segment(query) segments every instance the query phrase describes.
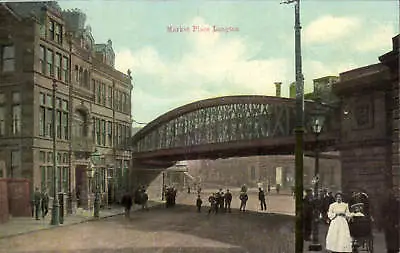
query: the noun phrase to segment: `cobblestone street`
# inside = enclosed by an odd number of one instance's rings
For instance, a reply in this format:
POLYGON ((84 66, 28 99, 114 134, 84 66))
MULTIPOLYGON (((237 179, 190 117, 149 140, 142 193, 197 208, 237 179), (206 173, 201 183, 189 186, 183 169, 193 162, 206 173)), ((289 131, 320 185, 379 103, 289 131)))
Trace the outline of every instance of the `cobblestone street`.
POLYGON ((147 212, 140 211, 132 213, 130 221, 121 216, 114 217, 95 222, 83 223, 78 225, 58 228, 6 239, 0 241, 0 252, 8 253, 15 252, 33 252, 37 253, 60 252, 138 252, 142 253, 151 252, 233 252, 269 252, 292 253, 294 248, 293 227, 293 217, 252 212, 240 213, 236 210, 230 214, 207 215, 205 211, 196 214, 194 206, 181 206, 169 209, 161 207, 154 208, 147 212))

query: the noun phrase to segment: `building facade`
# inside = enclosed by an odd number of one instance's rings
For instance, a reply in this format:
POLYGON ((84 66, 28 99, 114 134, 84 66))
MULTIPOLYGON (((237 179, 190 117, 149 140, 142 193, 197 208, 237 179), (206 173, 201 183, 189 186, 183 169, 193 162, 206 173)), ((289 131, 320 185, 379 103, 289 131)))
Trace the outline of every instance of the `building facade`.
POLYGON ((0 160, 4 162, 3 177, 31 179, 32 187, 47 189, 52 197, 54 190, 54 173, 56 173, 57 192, 69 193, 69 198, 73 199, 77 196, 82 207, 89 207, 94 185, 99 186, 103 203, 116 200, 127 185, 125 181, 130 157, 126 141, 131 134, 131 73, 123 74, 114 68, 115 57, 111 40, 104 44, 95 44, 90 27, 85 25, 86 15, 78 10, 63 11, 55 2, 25 2, 23 3, 0 3, 0 100, 0 160), (57 170, 53 170, 53 144, 52 137, 56 135, 56 154, 57 170), (53 128, 53 84, 55 84, 55 100, 56 120, 53 128), (101 155, 94 165, 92 153, 96 150, 101 155))

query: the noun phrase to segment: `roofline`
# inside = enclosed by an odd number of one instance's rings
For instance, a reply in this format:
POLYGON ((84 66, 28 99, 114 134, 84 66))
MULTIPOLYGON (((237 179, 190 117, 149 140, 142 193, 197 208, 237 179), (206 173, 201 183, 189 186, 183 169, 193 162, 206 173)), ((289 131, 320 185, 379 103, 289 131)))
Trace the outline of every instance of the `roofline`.
POLYGON ((15 17, 18 21, 22 21, 22 17, 17 14, 11 7, 7 5, 7 2, 4 2, 0 4, 2 5, 2 6, 15 17))

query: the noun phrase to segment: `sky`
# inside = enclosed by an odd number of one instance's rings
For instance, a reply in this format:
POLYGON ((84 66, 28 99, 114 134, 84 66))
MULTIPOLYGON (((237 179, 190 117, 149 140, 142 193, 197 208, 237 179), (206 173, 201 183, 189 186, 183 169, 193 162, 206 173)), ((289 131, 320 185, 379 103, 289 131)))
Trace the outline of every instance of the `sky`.
MULTIPOLYGON (((80 1, 62 0, 58 2, 63 9, 78 8, 87 14, 86 24, 91 26, 96 43, 104 43, 111 38, 116 56, 116 68, 125 74, 130 68, 133 78, 132 105, 132 116, 134 121, 148 123, 165 113, 177 107, 199 100, 215 97, 233 95, 275 95, 275 82, 282 82, 282 96, 289 96, 289 84, 295 80, 294 49, 294 5, 280 4, 280 0, 228 0, 224 1, 198 0, 130 1, 92 0, 80 1), (167 28, 189 27, 190 31, 175 32, 167 28), (193 31, 193 26, 198 26, 202 31, 193 31), (218 27, 219 31, 214 31, 213 26, 218 27)), ((329 75, 335 75, 356 68, 377 63, 379 56, 391 50, 392 46, 392 37, 399 33, 399 2, 395 0, 302 0, 301 5, 301 30, 303 71, 306 92, 312 91, 313 79, 329 75)))

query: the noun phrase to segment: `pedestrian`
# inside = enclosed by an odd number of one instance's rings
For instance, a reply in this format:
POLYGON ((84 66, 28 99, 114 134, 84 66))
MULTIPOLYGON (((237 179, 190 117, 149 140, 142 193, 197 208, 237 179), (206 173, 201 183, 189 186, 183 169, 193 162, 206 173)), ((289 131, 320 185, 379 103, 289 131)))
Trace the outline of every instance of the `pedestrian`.
POLYGON ((40 219, 39 216, 41 204, 42 195, 40 191, 39 192, 39 187, 37 187, 35 188, 34 197, 34 202, 35 212, 35 216, 36 220, 39 220, 40 219))
POLYGON ((271 190, 271 185, 268 183, 267 189, 268 193, 269 194, 271 190))
POLYGON ((259 191, 259 195, 258 197, 260 202, 261 210, 262 212, 263 210, 266 211, 266 203, 265 194, 262 188, 260 186, 259 191))
POLYGON ((148 208, 148 195, 145 188, 143 188, 142 191, 142 198, 141 196, 142 202, 142 210, 148 210, 146 211, 150 210, 148 208))
POLYGON ((222 211, 224 211, 225 210, 224 205, 224 193, 222 189, 219 189, 218 196, 218 201, 217 199, 218 205, 218 209, 222 211))
POLYGON ((332 252, 352 252, 352 239, 350 233, 349 226, 346 218, 350 218, 351 214, 347 203, 343 202, 343 196, 341 192, 337 192, 335 196, 336 202, 332 203, 329 207, 328 216, 331 221, 328 230, 326 238, 326 249, 332 252))
POLYGON ((210 203, 210 208, 208 214, 211 214, 212 212, 217 213, 217 206, 215 193, 213 193, 213 194, 209 196, 208 200, 210 203))
POLYGON ((201 212, 201 208, 202 204, 203 203, 201 198, 199 194, 197 197, 196 204, 197 208, 197 212, 201 213, 199 212, 201 212))
POLYGON ((399 231, 400 227, 399 217, 400 215, 400 201, 396 198, 393 190, 390 190, 387 197, 382 206, 381 212, 383 219, 383 227, 385 238, 387 253, 397 253, 400 248, 399 236, 400 237, 399 231))
POLYGON ((130 217, 130 210, 132 206, 133 203, 131 195, 129 192, 126 192, 123 196, 121 202, 122 206, 124 207, 125 213, 125 217, 128 218, 130 217))
POLYGON ((248 197, 247 192, 242 191, 240 194, 239 198, 241 202, 240 207, 240 211, 241 211, 245 212, 246 206, 248 199, 248 197))
POLYGON ((329 224, 329 220, 330 221, 327 215, 328 214, 329 206, 336 201, 333 195, 332 191, 330 191, 326 193, 324 196, 322 202, 322 215, 325 223, 328 224, 329 224))
POLYGON ((280 192, 280 184, 276 184, 276 193, 279 194, 280 192))
POLYGON ((225 210, 229 212, 230 214, 231 212, 231 207, 232 195, 229 190, 230 189, 227 189, 225 195, 224 194, 225 206, 225 210))
POLYGON ((311 239, 312 226, 313 214, 313 199, 312 190, 310 189, 306 189, 306 194, 304 198, 303 199, 303 209, 304 229, 304 240, 306 241, 310 241, 311 239))
POLYGON ((191 189, 189 185, 187 188, 187 193, 190 194, 190 191, 191 189))
POLYGON ((42 217, 44 218, 48 213, 49 197, 49 196, 46 189, 45 187, 42 193, 41 204, 42 217))

